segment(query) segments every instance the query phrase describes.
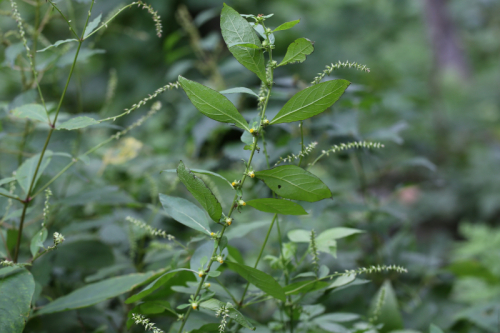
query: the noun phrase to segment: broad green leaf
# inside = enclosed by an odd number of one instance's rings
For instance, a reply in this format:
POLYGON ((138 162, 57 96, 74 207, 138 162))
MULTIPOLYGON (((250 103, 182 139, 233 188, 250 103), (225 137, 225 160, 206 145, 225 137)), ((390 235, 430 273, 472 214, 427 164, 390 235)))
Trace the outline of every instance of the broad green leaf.
POLYGON ((85 30, 84 39, 85 39, 96 29, 99 24, 101 20, 102 14, 99 14, 95 19, 88 23, 88 24, 85 30))
MULTIPOLYGON (((40 153, 26 160, 22 164, 16 171, 16 178, 22 189, 27 193, 34 176, 37 165, 40 158, 40 153)), ((46 150, 35 179, 34 182, 33 188, 35 188, 37 182, 45 169, 49 164, 53 155, 51 150, 46 150)))
POLYGON ((285 301, 286 299, 285 293, 283 289, 274 278, 270 275, 255 268, 247 266, 233 262, 226 262, 229 269, 233 270, 250 283, 254 285, 269 295, 273 297, 282 301, 285 301))
POLYGON ((62 44, 70 42, 78 42, 78 40, 76 39, 67 39, 65 40, 60 40, 49 46, 43 49, 37 51, 38 53, 46 51, 51 48, 54 47, 56 47, 62 44))
POLYGON ((390 281, 386 280, 381 287, 373 299, 371 305, 370 316, 376 315, 376 319, 375 323, 380 324, 384 324, 380 332, 385 333, 390 332, 394 330, 403 329, 403 321, 400 312, 396 296, 391 284, 390 281))
POLYGON ((299 19, 297 20, 296 20, 284 23, 279 26, 273 30, 273 32, 285 30, 287 30, 293 27, 300 22, 300 19, 299 19))
POLYGON ((32 120, 35 120, 43 122, 48 122, 48 119, 47 114, 45 110, 42 105, 32 103, 34 104, 26 104, 16 108, 12 110, 12 114, 17 117, 20 118, 28 118, 32 120))
POLYGON ((261 47, 256 45, 252 43, 244 42, 238 42, 227 46, 229 47, 238 46, 249 48, 256 49, 260 49, 261 47))
POLYGON ((433 324, 430 324, 429 333, 444 333, 439 327, 433 324))
POLYGON ((145 282, 153 276, 156 272, 148 272, 143 274, 141 273, 115 277, 91 284, 85 286, 57 299, 43 307, 43 308, 35 314, 40 315, 64 311, 87 307, 118 296, 132 290, 145 282))
MULTIPOLYGON (((232 188, 231 182, 229 182, 226 178, 221 175, 214 172, 209 171, 205 170, 197 169, 191 169, 189 170, 193 173, 197 173, 212 176, 216 177, 223 180, 224 181, 232 188)), ((177 169, 165 169, 167 170, 163 170, 160 172, 177 173, 177 169)))
POLYGON ((227 94, 240 93, 244 93, 252 95, 256 97, 260 97, 255 92, 248 88, 242 87, 238 87, 229 89, 225 90, 219 92, 222 94, 227 94))
POLYGON ((182 87, 193 104, 199 111, 208 117, 217 121, 227 123, 232 123, 240 128, 248 131, 249 129, 247 122, 232 103, 224 96, 218 92, 203 85, 180 76, 178 79, 182 87))
POLYGON ((274 118, 271 122, 271 124, 285 123, 308 119, 309 118, 321 113, 334 104, 339 99, 350 84, 348 81, 340 79, 325 82, 309 87, 295 94, 283 107, 274 118))
POLYGON ((228 238, 229 239, 245 237, 248 233, 263 227, 265 226, 269 226, 270 222, 271 221, 256 221, 254 222, 236 223, 231 225, 231 228, 228 228, 225 234, 228 238))
MULTIPOLYGON (((29 318, 32 299, 35 289, 35 282, 31 273, 24 268, 22 269, 13 270, 9 274, 2 275, 0 278, 0 332, 11 333, 19 333, 23 332, 25 324, 29 318)), ((2 271, 6 273, 8 271, 2 271)))
POLYGON ((334 282, 328 286, 328 289, 331 289, 340 287, 348 284, 354 281, 356 277, 356 274, 349 274, 345 275, 342 275, 336 278, 334 282))
POLYGON ((312 202, 318 201, 332 196, 331 192, 328 188, 319 178, 307 171, 297 166, 291 165, 283 165, 271 169, 255 172, 255 176, 265 182, 268 187, 278 195, 284 198, 312 202))
POLYGON ((176 221, 196 230, 200 231, 204 233, 210 234, 210 230, 209 228, 208 221, 204 212, 199 207, 187 200, 182 198, 177 197, 173 197, 163 194, 159 194, 160 201, 168 215, 169 215, 176 221))
POLYGON ((251 206, 258 210, 265 212, 286 215, 307 215, 307 212, 298 204, 294 202, 288 200, 269 198, 264 198, 260 199, 256 199, 247 201, 247 205, 251 206))
POLYGON ((81 117, 76 117, 66 121, 56 126, 56 129, 60 130, 61 129, 72 130, 86 127, 92 125, 99 124, 99 121, 96 120, 92 118, 84 116, 79 116, 81 117))
POLYGON ((218 311, 222 306, 226 307, 229 311, 229 317, 236 321, 236 322, 242 326, 250 329, 255 331, 255 327, 249 323, 247 319, 236 309, 234 307, 231 303, 225 303, 213 298, 206 301, 200 303, 200 308, 202 308, 214 311, 218 311))
POLYGON ((336 227, 338 228, 334 228, 328 229, 324 231, 316 238, 318 242, 320 242, 328 240, 334 240, 344 238, 354 234, 361 233, 365 232, 363 231, 358 229, 341 227, 336 227))
POLYGON ((254 44, 259 47, 261 47, 261 43, 252 26, 231 7, 224 4, 221 14, 220 25, 223 38, 230 51, 237 60, 239 62, 248 69, 253 72, 264 82, 266 82, 265 61, 263 51, 260 49, 254 49, 237 45, 235 46, 229 46, 239 43, 249 43, 254 44))
POLYGON ((125 302, 127 304, 133 303, 147 296, 162 286, 170 280, 177 272, 182 271, 191 271, 196 274, 197 272, 189 269, 185 269, 181 268, 182 269, 176 269, 165 273, 160 276, 149 284, 138 293, 126 299, 125 302))
POLYGON ((181 160, 177 169, 178 177, 188 190, 197 200, 208 213, 210 217, 213 221, 218 222, 222 215, 222 209, 221 205, 213 193, 200 178, 196 177, 184 164, 181 160))
POLYGON ((290 231, 287 233, 288 238, 293 242, 299 243, 302 242, 308 243, 310 242, 311 232, 306 230, 299 229, 295 229, 290 231))
POLYGON ((313 43, 309 40, 305 38, 299 38, 293 42, 288 46, 287 51, 283 60, 277 67, 292 63, 301 62, 306 61, 306 56, 310 54, 314 51, 313 43))
POLYGON ((32 238, 30 246, 30 250, 33 257, 38 253, 39 249, 39 248, 43 248, 43 243, 47 238, 48 233, 46 228, 44 226, 40 231, 35 234, 32 238))

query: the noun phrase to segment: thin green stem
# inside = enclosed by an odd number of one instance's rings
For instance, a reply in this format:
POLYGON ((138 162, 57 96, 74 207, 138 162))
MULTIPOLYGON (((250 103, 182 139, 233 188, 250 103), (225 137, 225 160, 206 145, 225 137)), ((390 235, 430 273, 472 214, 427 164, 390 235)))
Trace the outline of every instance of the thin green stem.
POLYGON ((23 200, 16 196, 10 195, 3 192, 0 192, 0 196, 2 196, 6 197, 10 199, 19 200, 17 201, 23 202, 23 200))
POLYGON ((298 164, 299 168, 300 167, 304 154, 305 149, 304 142, 303 124, 303 121, 301 120, 299 125, 300 129, 301 139, 301 152, 298 164))
MULTIPOLYGON (((71 25, 70 22, 56 5, 50 0, 47 1, 59 12, 59 13, 64 20, 65 20, 69 27, 69 29, 77 39, 81 39, 80 38, 71 25)), ((89 13, 91 12, 94 1, 92 1, 91 8, 89 12, 89 13)), ((82 34, 82 39, 84 35, 85 34, 82 34)), ((85 27, 85 29, 87 25, 86 23, 85 27)))

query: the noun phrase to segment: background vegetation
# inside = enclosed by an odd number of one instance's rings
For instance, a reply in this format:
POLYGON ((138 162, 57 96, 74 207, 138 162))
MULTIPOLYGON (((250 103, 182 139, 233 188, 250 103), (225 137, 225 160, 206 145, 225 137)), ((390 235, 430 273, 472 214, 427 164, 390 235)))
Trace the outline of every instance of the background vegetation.
MULTIPOLYGON (((305 143, 319 143, 307 163, 336 144, 365 140, 382 142, 386 148, 374 151, 347 150, 324 157, 314 170, 336 194, 304 225, 299 218, 288 218, 281 233, 298 228, 322 230, 338 226, 358 228, 367 232, 338 242, 337 257, 323 256, 322 262, 337 271, 371 265, 394 264, 406 267, 410 273, 372 275, 369 282, 329 294, 316 301, 331 311, 357 313, 365 317, 376 292, 387 279, 392 282, 405 328, 425 332, 432 322, 448 332, 498 332, 500 308, 500 175, 497 170, 500 163, 500 1, 375 1, 369 0, 305 1, 238 1, 228 3, 241 13, 272 14, 275 24, 300 18, 300 25, 281 34, 276 54, 284 54, 289 43, 302 36, 315 41, 315 50, 306 63, 278 69, 275 74, 277 85, 268 112, 275 115, 285 99, 306 86, 328 64, 349 60, 368 65, 370 73, 346 69, 335 71, 334 76, 353 82, 345 96, 328 112, 305 123, 305 143)), ((126 273, 164 268, 166 260, 179 255, 179 249, 142 236, 124 217, 137 217, 167 231, 185 244, 193 237, 190 231, 161 213, 157 193, 187 195, 173 176, 159 171, 175 168, 180 160, 199 169, 216 170, 229 179, 237 179, 243 153, 240 132, 201 116, 180 89, 159 95, 163 108, 128 137, 97 150, 86 163, 78 163, 52 185, 51 212, 46 223, 50 233, 60 231, 67 242, 38 260, 30 269, 37 282, 33 304, 39 307, 92 281, 126 273)), ((116 115, 169 82, 174 82, 179 74, 220 90, 240 86, 258 88, 257 78, 232 59, 220 36, 219 21, 222 0, 167 1, 150 0, 164 22, 162 38, 155 37, 154 24, 146 10, 128 9, 84 45, 61 112, 66 119, 76 114, 102 118, 116 115)), ((11 117, 12 108, 38 99, 29 72, 20 71, 27 59, 10 12, 10 2, 0 0, 0 179, 10 177, 22 162, 41 151, 47 133, 36 124, 11 117)), ((89 308, 36 317, 28 321, 26 332, 124 332, 124 301, 114 299, 89 308)), ((48 149, 77 156, 146 115, 146 106, 122 118, 77 131, 55 131, 48 149)), ((70 46, 60 45, 56 51, 38 54, 36 66, 42 72, 41 88, 48 103, 59 99, 72 59, 70 46)), ((34 22, 52 14, 53 18, 44 29, 34 50, 71 37, 64 21, 43 1, 19 1, 19 9, 29 34, 34 22), (33 5, 40 5, 38 19, 33 5)), ((14 247, 22 206, 0 196, 1 235, 0 258, 8 258, 14 247)), ((270 130, 268 148, 271 156, 283 156, 300 151, 300 133, 297 124, 270 130)), ((240 230, 246 236, 231 243, 252 263, 256 258, 264 229, 240 230)), ((39 229, 45 200, 40 194, 27 214, 25 233, 26 250, 19 256, 29 260, 29 240, 39 229)), ((81 30, 90 1, 58 1, 63 11, 81 30)), ((69 162, 66 156, 54 156, 39 183, 45 184, 69 162)), ((242 95, 231 96, 248 120, 256 116, 255 103, 242 95)), ((98 1, 91 16, 108 15, 121 5, 120 1, 98 1)), ((279 253, 276 233, 265 254, 272 256, 279 253)), ((244 211, 237 219, 259 221, 264 217, 244 211)), ((176 319, 162 316, 153 320, 165 328, 176 319)), ((256 165, 265 166, 263 154, 256 155, 256 165)), ((212 180, 221 192, 215 195, 227 195, 218 180, 212 180)), ((257 311, 249 315, 272 321, 257 311)), ((263 265, 272 265, 271 256, 263 265)), ((254 193, 262 191, 256 184, 254 193)))

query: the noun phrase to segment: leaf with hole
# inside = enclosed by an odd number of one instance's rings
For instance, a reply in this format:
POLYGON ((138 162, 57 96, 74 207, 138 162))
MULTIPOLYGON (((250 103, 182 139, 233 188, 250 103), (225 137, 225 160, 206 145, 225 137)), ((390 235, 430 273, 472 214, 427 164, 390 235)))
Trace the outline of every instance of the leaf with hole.
POLYGON ((188 190, 208 213, 210 217, 213 221, 218 222, 222 215, 222 209, 221 205, 213 193, 200 178, 196 177, 184 164, 181 160, 177 169, 177 174, 182 183, 185 185, 188 190))
POLYGON ((164 194, 160 194, 159 197, 163 207, 167 213, 171 217, 178 222, 183 224, 191 228, 202 232, 210 235, 210 229, 208 224, 208 220, 203 210, 202 210, 197 206, 189 201, 185 199, 177 197, 172 197, 164 194))
POLYGON ((311 54, 314 51, 313 42, 305 38, 299 38, 293 42, 288 46, 287 51, 284 58, 278 67, 289 64, 298 62, 302 62, 306 60, 306 56, 311 54))
POLYGON ((261 43, 253 28, 245 19, 241 17, 239 13, 225 3, 221 13, 220 25, 223 38, 229 50, 237 60, 239 62, 248 69, 253 72, 264 82, 266 82, 266 74, 264 54, 261 49, 255 49, 242 46, 235 44, 242 43, 249 43, 261 47, 261 43))
POLYGON ((189 80, 181 76, 178 79, 182 87, 193 104, 199 111, 208 117, 217 121, 227 123, 232 123, 244 130, 249 130, 248 124, 233 104, 224 96, 220 93, 199 83, 189 80))
POLYGON ((291 165, 283 165, 271 169, 255 172, 255 176, 265 182, 268 187, 278 195, 284 198, 304 201, 313 202, 332 197, 331 192, 325 184, 317 177, 311 173, 297 166, 291 165))
POLYGON ((320 83, 305 89, 297 93, 287 102, 270 123, 272 124, 285 123, 303 120, 310 118, 321 113, 334 104, 339 99, 350 84, 348 81, 340 79, 320 83))
POLYGON ((307 212, 298 204, 294 202, 287 200, 282 199, 266 198, 260 199, 254 199, 246 202, 248 205, 253 207, 258 210, 265 212, 278 214, 285 215, 307 215, 307 212))

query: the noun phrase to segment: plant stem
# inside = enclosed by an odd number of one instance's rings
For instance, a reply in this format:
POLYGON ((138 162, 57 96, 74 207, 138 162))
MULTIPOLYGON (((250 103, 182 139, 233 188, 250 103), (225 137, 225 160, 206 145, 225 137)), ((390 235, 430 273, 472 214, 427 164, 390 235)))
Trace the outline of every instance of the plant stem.
POLYGON ((305 147, 304 144, 303 124, 303 121, 301 120, 299 125, 300 129, 301 139, 301 152, 298 164, 299 168, 300 167, 304 154, 305 147))

